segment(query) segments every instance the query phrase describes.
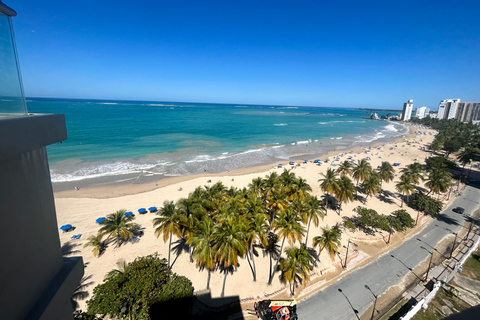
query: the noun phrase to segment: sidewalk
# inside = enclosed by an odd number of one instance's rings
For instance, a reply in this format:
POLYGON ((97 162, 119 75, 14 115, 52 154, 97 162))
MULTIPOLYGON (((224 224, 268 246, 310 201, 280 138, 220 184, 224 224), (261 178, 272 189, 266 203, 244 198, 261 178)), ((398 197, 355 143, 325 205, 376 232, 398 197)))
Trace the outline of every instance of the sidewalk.
POLYGON ((455 248, 454 253, 452 258, 444 260, 443 263, 435 267, 430 270, 428 282, 424 282, 419 284, 409 292, 404 297, 416 299, 417 303, 419 301, 426 296, 431 292, 433 288, 433 284, 439 281, 444 281, 449 278, 453 271, 457 262, 461 260, 467 253, 468 251, 474 244, 480 236, 479 234, 479 230, 476 230, 476 232, 472 231, 469 236, 468 241, 463 240, 460 244, 457 244, 457 248, 455 248))

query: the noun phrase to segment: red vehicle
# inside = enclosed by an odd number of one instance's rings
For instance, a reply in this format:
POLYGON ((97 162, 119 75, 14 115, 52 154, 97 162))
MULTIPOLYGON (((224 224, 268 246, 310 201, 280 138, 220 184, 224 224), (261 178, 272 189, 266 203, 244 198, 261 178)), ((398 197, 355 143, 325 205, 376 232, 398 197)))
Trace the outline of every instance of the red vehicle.
POLYGON ((263 300, 255 303, 254 306, 257 317, 263 320, 298 320, 298 316, 296 312, 296 305, 297 303, 295 299, 291 300, 263 300))

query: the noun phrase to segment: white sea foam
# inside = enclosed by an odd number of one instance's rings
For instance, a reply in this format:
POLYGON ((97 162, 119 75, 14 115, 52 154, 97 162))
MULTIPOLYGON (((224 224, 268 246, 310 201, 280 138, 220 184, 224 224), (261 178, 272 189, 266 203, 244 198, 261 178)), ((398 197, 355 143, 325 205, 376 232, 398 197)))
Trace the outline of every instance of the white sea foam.
POLYGON ((274 124, 274 126, 285 126, 289 125, 285 123, 282 123, 278 124, 274 124))
POLYGON ((384 127, 386 131, 387 130, 397 132, 398 132, 397 128, 394 128, 396 127, 392 124, 390 124, 384 127))
POLYGON ((307 144, 311 142, 311 140, 307 140, 303 141, 297 141, 296 144, 298 145, 303 144, 307 144))

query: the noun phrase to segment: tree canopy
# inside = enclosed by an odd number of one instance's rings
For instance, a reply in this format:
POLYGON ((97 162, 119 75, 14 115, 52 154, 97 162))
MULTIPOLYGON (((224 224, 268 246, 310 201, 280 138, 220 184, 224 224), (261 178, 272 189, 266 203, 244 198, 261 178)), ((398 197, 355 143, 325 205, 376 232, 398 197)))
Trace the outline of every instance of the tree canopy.
POLYGON ((172 308, 171 304, 182 302, 183 307, 179 309, 176 317, 183 315, 187 316, 190 312, 188 303, 193 296, 194 289, 190 280, 183 276, 179 276, 170 270, 165 259, 160 259, 157 254, 137 258, 132 262, 127 264, 122 272, 113 273, 105 279, 103 283, 94 288, 93 293, 93 297, 87 301, 88 310, 87 313, 91 315, 108 315, 112 318, 127 319, 150 319, 152 314, 159 305, 168 302, 170 307, 164 309, 168 309, 172 308))

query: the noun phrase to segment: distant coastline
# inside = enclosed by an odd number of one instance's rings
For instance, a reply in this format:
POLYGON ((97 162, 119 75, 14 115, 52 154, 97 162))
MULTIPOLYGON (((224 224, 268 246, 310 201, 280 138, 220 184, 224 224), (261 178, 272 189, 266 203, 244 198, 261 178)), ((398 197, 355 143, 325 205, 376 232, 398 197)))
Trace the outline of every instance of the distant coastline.
POLYGON ((67 190, 76 186, 83 188, 87 186, 113 184, 141 184, 171 178, 204 174, 214 174, 258 166, 263 166, 295 160, 312 159, 331 151, 345 150, 357 146, 364 146, 374 142, 387 142, 407 134, 409 129, 401 123, 370 121, 361 118, 365 112, 350 109, 272 106, 247 106, 169 102, 138 102, 113 100, 43 99, 28 98, 27 105, 30 113, 56 113, 65 114, 67 125, 68 139, 61 144, 49 146, 48 151, 52 179, 56 191, 67 190))

